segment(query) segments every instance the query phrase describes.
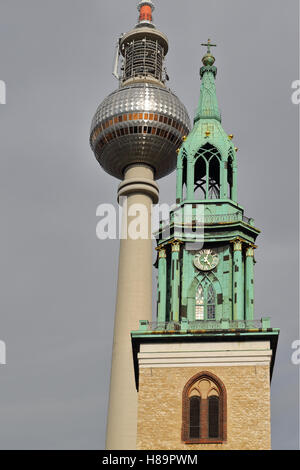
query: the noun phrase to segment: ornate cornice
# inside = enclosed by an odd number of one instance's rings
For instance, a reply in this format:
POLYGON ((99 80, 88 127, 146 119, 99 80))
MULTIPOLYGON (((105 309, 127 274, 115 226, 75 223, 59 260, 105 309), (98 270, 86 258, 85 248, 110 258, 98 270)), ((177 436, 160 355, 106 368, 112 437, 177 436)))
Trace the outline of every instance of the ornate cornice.
POLYGON ((178 240, 176 240, 171 243, 172 248, 172 252, 180 252, 180 249, 182 242, 178 240))
POLYGON ((158 253, 159 259, 165 259, 166 257, 166 249, 164 247, 160 247, 158 250, 158 253))
POLYGON ((201 79, 206 72, 209 73, 213 73, 213 74, 216 79, 217 71, 217 67, 213 66, 208 66, 210 65, 201 67, 200 72, 201 79))

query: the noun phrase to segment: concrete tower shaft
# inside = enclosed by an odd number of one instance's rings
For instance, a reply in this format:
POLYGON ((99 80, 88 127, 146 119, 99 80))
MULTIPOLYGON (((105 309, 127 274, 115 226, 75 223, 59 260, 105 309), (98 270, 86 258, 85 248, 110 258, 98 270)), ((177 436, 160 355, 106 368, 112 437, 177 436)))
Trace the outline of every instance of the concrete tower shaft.
POLYGON ((137 393, 135 382, 131 337, 131 331, 139 327, 139 321, 142 315, 152 322, 152 251, 151 228, 151 204, 158 202, 158 187, 153 178, 153 171, 148 167, 142 165, 129 167, 125 175, 124 181, 119 187, 118 197, 127 197, 123 211, 122 230, 124 238, 120 242, 118 280, 112 361, 109 408, 108 413, 106 448, 110 450, 128 450, 136 449, 137 418, 137 393), (132 211, 136 207, 143 207, 146 218, 144 222, 144 227, 147 232, 147 237, 143 239, 134 239, 129 232, 128 228, 130 223, 132 211))

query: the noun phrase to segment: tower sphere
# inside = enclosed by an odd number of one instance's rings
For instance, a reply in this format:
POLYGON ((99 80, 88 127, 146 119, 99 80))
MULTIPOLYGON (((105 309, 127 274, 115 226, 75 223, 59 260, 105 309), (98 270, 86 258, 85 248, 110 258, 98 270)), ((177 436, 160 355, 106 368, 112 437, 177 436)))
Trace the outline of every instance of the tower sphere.
POLYGON ((181 144, 182 137, 188 134, 190 129, 190 121, 186 109, 177 96, 166 87, 165 83, 168 78, 164 65, 164 59, 168 49, 168 41, 165 35, 156 29, 152 22, 152 12, 154 7, 152 1, 141 1, 138 8, 140 13, 139 22, 133 30, 121 36, 118 42, 117 53, 114 75, 119 79, 120 87, 106 98, 99 106, 92 121, 90 143, 96 158, 105 171, 119 179, 123 179, 125 169, 129 166, 136 164, 145 164, 154 169, 155 180, 167 175, 176 168, 177 155, 176 151, 181 144))
POLYGON ((211 54, 207 54, 203 57, 202 61, 205 67, 206 66, 213 66, 215 62, 215 57, 211 54))
POLYGON ((125 167, 137 163, 143 163, 152 167, 155 172, 155 178, 158 179, 172 172, 176 166, 177 155, 176 150, 181 144, 182 137, 188 133, 190 127, 188 115, 184 107, 176 96, 167 89, 148 82, 131 84, 121 88, 109 95, 99 107, 92 122, 91 145, 98 161, 105 171, 122 180, 125 167))

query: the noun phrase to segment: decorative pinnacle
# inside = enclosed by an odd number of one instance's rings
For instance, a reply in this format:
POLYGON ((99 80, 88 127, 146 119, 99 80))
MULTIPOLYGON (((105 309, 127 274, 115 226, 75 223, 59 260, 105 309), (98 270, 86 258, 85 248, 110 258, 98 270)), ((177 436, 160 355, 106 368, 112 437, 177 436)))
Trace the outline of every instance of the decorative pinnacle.
MULTIPOLYGON (((200 76, 202 81, 200 94, 200 98, 199 103, 194 121, 195 124, 199 119, 215 119, 221 122, 221 117, 218 105, 217 97, 216 95, 215 80, 217 73, 217 68, 214 66, 215 58, 211 53, 211 47, 216 47, 216 44, 212 44, 210 39, 208 39, 208 42, 201 45, 207 47, 207 52, 202 61, 204 65, 200 70, 200 76)), ((210 136, 206 134, 206 138, 210 136)))
POLYGON ((213 65, 215 61, 215 57, 211 54, 211 47, 217 47, 217 45, 216 44, 212 44, 210 39, 209 38, 207 43, 200 44, 203 46, 207 47, 207 52, 205 56, 203 57, 202 61, 205 67, 206 66, 211 66, 213 65))

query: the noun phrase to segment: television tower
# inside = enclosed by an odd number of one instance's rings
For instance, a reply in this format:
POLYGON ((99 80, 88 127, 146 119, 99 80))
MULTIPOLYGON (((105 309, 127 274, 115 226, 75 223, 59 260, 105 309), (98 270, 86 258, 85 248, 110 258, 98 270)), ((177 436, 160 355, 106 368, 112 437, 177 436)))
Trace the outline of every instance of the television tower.
POLYGON ((122 223, 123 236, 120 242, 119 266, 109 404, 107 427, 106 448, 110 450, 135 449, 137 428, 137 393, 135 383, 131 338, 131 331, 138 329, 140 319, 152 321, 152 262, 151 207, 159 201, 159 190, 156 181, 172 172, 176 168, 177 156, 176 151, 181 144, 183 137, 189 133, 190 123, 186 109, 177 97, 165 86, 168 79, 164 63, 168 48, 168 38, 153 25, 152 14, 155 6, 151 0, 143 0, 138 3, 139 19, 135 28, 119 37, 113 74, 119 81, 119 88, 108 96, 99 106, 92 122, 90 140, 91 147, 99 163, 106 172, 122 181, 118 189, 118 202, 126 197, 122 223), (128 229, 135 207, 142 207, 146 210, 147 215, 144 226, 148 236, 141 239, 135 239, 128 229))

